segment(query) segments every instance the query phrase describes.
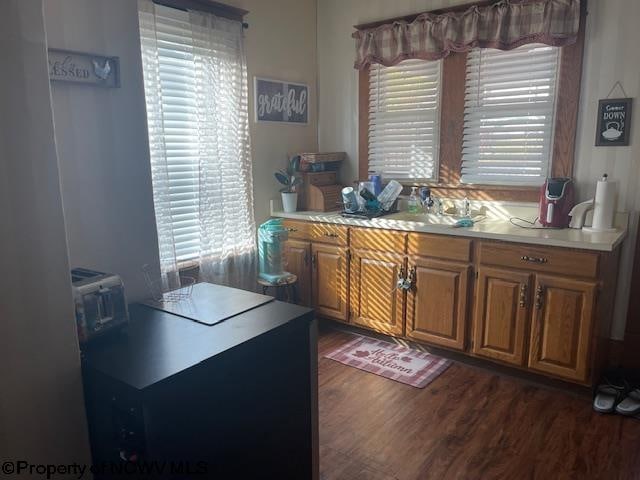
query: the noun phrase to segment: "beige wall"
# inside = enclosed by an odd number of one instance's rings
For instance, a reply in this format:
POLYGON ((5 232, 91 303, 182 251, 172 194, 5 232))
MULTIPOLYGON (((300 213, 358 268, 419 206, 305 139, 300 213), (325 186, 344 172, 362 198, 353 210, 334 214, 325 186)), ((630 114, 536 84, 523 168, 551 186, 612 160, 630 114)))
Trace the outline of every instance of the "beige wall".
POLYGON ((225 2, 250 11, 246 19, 250 26, 246 31, 246 46, 250 93, 250 128, 252 145, 255 203, 256 220, 259 224, 269 216, 269 200, 278 197, 279 185, 272 174, 276 169, 285 167, 288 152, 317 151, 317 109, 316 86, 317 67, 316 48, 316 0, 229 0, 225 2), (258 76, 308 84, 310 100, 309 123, 305 126, 254 122, 253 95, 253 76, 258 76))
MULTIPOLYGON (((640 31, 637 21, 640 17, 640 3, 636 0, 591 0, 589 4, 589 11, 578 130, 575 174, 581 200, 593 196, 595 181, 606 171, 612 179, 620 181, 619 209, 632 212, 632 232, 624 247, 621 264, 618 295, 611 337, 619 339, 623 337, 629 291, 629 280, 638 210, 640 206, 640 118, 634 120, 630 147, 602 148, 594 147, 597 100, 605 97, 617 79, 622 82, 628 96, 636 97, 640 94, 639 56, 640 31)), ((357 178, 357 75, 353 67, 354 54, 353 25, 366 22, 421 12, 468 2, 468 0, 344 0, 318 0, 318 86, 321 105, 319 112, 319 150, 345 150, 349 156, 349 162, 343 170, 344 181, 351 181, 357 178)))
POLYGON ((110 89, 53 82, 52 89, 55 125, 60 160, 62 188, 71 265, 97 269, 120 274, 124 279, 128 300, 135 301, 149 295, 140 268, 145 264, 158 264, 158 252, 153 205, 137 17, 137 1, 130 0, 45 0, 45 17, 49 47, 113 55, 121 58, 121 88, 110 89))
MULTIPOLYGON (((596 0, 589 2, 589 11, 582 82, 582 87, 574 174, 579 186, 579 194, 582 199, 592 198, 595 191, 595 181, 605 172, 619 182, 618 209, 631 212, 631 225, 629 235, 624 245, 620 265, 618 293, 616 301, 612 338, 623 339, 630 288, 630 280, 640 205, 640 117, 637 110, 640 93, 640 30, 637 23, 640 18, 640 3, 636 0, 596 0), (606 98, 616 81, 621 81, 628 97, 634 97, 636 119, 632 119, 632 129, 629 147, 594 147, 598 99, 606 98)), ((618 88, 613 94, 619 97, 624 96, 618 88)))
MULTIPOLYGON (((0 222, 0 391, 0 461, 21 460, 44 464, 89 463, 90 459, 81 386, 80 359, 74 317, 65 231, 46 58, 46 42, 41 0, 8 0, 3 3, 0 18, 0 63, 2 70, 0 77, 0 222)), ((42 478, 42 476, 23 474, 14 478, 42 478)))

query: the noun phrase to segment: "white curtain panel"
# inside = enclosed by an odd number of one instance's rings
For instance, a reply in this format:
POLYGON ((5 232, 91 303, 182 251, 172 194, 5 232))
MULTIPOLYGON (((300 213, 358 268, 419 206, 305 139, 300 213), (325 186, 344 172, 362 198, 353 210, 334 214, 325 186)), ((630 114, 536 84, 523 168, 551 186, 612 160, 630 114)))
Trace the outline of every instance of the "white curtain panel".
POLYGON ((255 290, 256 251, 248 112, 248 87, 242 23, 195 11, 184 12, 153 4, 150 0, 139 0, 140 29, 155 209, 160 251, 160 262, 164 288, 171 289, 179 285, 178 272, 181 266, 198 264, 201 280, 255 290))

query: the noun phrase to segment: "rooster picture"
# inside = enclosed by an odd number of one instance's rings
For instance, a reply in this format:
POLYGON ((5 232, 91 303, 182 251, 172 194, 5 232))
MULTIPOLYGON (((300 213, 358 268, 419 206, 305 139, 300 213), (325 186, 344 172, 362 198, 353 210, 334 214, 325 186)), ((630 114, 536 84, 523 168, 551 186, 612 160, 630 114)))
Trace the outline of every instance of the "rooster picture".
POLYGON ((95 75, 102 80, 107 80, 111 71, 111 66, 109 60, 107 59, 102 67, 100 65, 96 60, 92 60, 93 64, 94 70, 95 75))

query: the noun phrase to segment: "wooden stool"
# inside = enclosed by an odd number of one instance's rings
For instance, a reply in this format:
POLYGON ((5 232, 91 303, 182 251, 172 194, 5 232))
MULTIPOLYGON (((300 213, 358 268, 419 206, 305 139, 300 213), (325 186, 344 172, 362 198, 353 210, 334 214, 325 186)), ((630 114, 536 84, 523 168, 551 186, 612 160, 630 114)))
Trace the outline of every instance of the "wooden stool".
POLYGON ((262 286, 262 293, 267 294, 269 288, 273 287, 276 289, 276 293, 275 297, 277 300, 286 301, 290 303, 297 303, 298 300, 297 295, 297 276, 293 274, 276 282, 271 282, 262 278, 258 278, 257 283, 262 286))

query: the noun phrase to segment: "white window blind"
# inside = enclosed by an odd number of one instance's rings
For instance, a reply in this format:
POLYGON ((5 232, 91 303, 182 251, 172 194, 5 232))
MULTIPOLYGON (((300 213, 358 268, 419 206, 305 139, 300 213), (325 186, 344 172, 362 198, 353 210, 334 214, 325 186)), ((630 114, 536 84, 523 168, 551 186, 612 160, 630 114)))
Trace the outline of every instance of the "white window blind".
POLYGON ((375 64, 370 67, 369 102, 369 170, 382 174, 385 178, 402 179, 436 179, 437 173, 439 137, 438 133, 440 92, 441 61, 406 60, 397 65, 388 67, 375 64))
POLYGON ((147 98, 148 102, 160 102, 162 111, 161 126, 167 160, 168 204, 172 221, 176 259, 181 262, 198 256, 200 239, 199 206, 199 151, 193 40, 187 13, 175 9, 158 6, 156 18, 156 33, 159 80, 161 92, 159 98, 147 98))
POLYGON ((539 44, 529 44, 510 51, 502 51, 491 49, 474 49, 469 53, 467 63, 461 181, 468 183, 514 185, 541 185, 548 173, 551 156, 555 113, 556 87, 560 48, 539 44))
POLYGON ((169 272, 186 262, 198 260, 202 272, 206 263, 237 257, 255 251, 255 227, 254 223, 247 104, 247 79, 241 23, 197 12, 187 12, 154 4, 149 1, 139 0, 139 13, 142 57, 154 198, 162 271, 169 272))

